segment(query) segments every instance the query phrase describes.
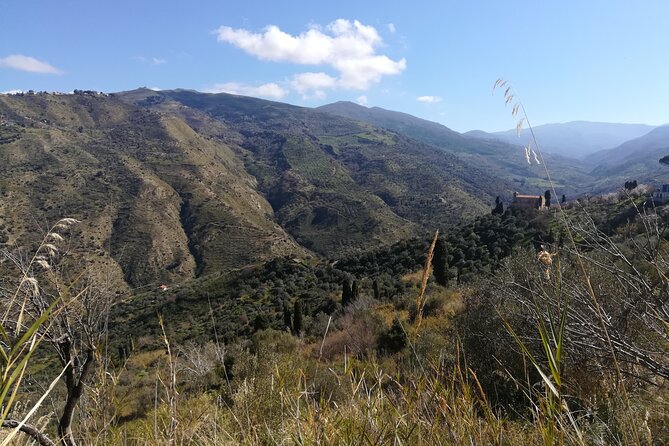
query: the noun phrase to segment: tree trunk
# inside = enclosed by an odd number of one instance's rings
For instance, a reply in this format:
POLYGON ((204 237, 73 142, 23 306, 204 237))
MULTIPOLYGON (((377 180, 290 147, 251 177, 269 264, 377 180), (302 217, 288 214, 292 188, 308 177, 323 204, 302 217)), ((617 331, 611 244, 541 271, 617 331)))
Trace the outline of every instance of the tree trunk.
MULTIPOLYGON (((86 356, 79 375, 77 379, 75 365, 70 361, 66 367, 65 376, 65 381, 67 392, 66 402, 58 425, 58 433, 61 444, 65 446, 77 446, 77 444, 72 429, 72 424, 75 409, 83 393, 86 380, 92 368, 94 361, 94 353, 93 348, 89 348, 86 353, 86 356)), ((69 344, 65 350, 67 357, 70 353, 69 344)))

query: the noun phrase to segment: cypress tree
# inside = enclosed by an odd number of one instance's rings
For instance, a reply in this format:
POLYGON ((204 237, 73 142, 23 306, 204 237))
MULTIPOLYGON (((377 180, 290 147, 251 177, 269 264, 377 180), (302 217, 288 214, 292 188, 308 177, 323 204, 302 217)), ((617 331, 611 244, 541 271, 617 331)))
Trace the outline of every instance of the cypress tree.
POLYGON ((292 317, 290 309, 288 303, 284 301, 283 308, 283 318, 285 327, 290 331, 292 331, 292 317))
POLYGON ((293 327, 293 334, 299 335, 303 328, 303 323, 302 306, 300 300, 296 300, 294 305, 293 320, 292 329, 293 327))
POLYGON ((344 307, 348 305, 352 302, 352 288, 351 284, 348 280, 344 280, 343 284, 342 285, 342 294, 341 303, 344 307))
POLYGON ((351 301, 356 300, 359 296, 359 291, 358 284, 356 280, 354 280, 352 284, 351 291, 351 301))
POLYGON ((550 190, 546 190, 544 195, 546 208, 547 207, 550 207, 551 201, 551 194, 550 190))
POLYGON ((439 285, 446 286, 448 283, 448 261, 447 263, 448 254, 446 244, 443 239, 438 239, 434 249, 433 260, 433 273, 436 281, 439 285))
POLYGON ((377 280, 374 280, 373 283, 372 287, 373 289, 374 299, 379 300, 380 300, 380 292, 379 285, 377 280))
POLYGON ((499 196, 497 196, 495 200, 495 206, 492 211, 493 216, 494 215, 500 215, 504 213, 504 209, 503 202, 501 201, 499 196))

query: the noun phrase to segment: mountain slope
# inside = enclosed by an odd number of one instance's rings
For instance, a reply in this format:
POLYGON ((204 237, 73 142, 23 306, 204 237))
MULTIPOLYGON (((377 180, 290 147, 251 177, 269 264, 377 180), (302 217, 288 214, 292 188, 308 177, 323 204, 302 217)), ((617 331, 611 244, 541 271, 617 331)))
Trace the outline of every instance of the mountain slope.
MULTIPOLYGON (((470 136, 458 133, 440 124, 415 117, 404 113, 386 110, 376 107, 368 108, 349 102, 339 102, 323 106, 317 110, 364 121, 373 125, 389 129, 456 155, 470 166, 476 166, 515 185, 512 189, 529 193, 542 193, 549 185, 543 166, 534 163, 528 164, 524 156, 524 150, 520 147, 518 139, 506 142, 491 138, 481 138, 473 137, 485 132, 473 132, 470 136)), ((552 171, 554 184, 563 193, 570 195, 581 192, 580 185, 590 181, 581 163, 574 160, 544 153, 545 159, 552 171)))
POLYGON ((392 130, 406 135, 414 139, 438 146, 453 141, 461 144, 451 144, 454 150, 463 149, 461 145, 465 142, 460 134, 441 124, 419 118, 406 113, 388 110, 378 107, 365 107, 347 100, 321 106, 316 109, 332 114, 370 123, 375 126, 392 130))
POLYGON ((321 253, 336 254, 367 246, 371 242, 388 243, 417 229, 426 229, 449 225, 489 210, 493 195, 509 191, 510 185, 464 162, 454 156, 403 136, 359 122, 304 108, 252 98, 225 94, 206 94, 183 90, 154 92, 149 89, 122 93, 123 98, 131 103, 153 107, 164 112, 177 113, 210 138, 236 141, 238 156, 245 161, 246 169, 258 179, 259 188, 273 205, 278 221, 302 244, 321 253))
POLYGON ((103 270, 113 269, 115 275, 134 287, 154 283, 186 280, 200 274, 241 266, 276 255, 290 254, 301 255, 305 252, 273 220, 273 211, 266 199, 256 191, 254 179, 226 145, 203 138, 178 118, 136 108, 114 98, 97 95, 48 95, 0 96, 0 175, 3 198, 0 211, 6 231, 14 237, 8 243, 35 241, 39 236, 35 222, 52 222, 64 216, 82 219, 82 232, 86 234, 85 244, 77 247, 103 270))
MULTIPOLYGON (((642 124, 625 124, 579 121, 567 122, 569 123, 540 125, 533 128, 534 132, 542 150, 546 152, 580 159, 598 151, 616 147, 627 141, 645 135, 655 127, 642 124)), ((530 133, 526 131, 522 132, 519 139, 515 129, 506 131, 488 133, 477 130, 465 133, 466 135, 478 138, 495 139, 513 144, 527 145, 531 137, 530 133)))
POLYGON ((598 178, 598 182, 603 185, 615 185, 619 187, 626 180, 635 179, 641 182, 665 182, 669 176, 669 169, 659 163, 659 159, 669 154, 669 126, 662 126, 656 128, 649 133, 639 138, 634 139, 623 144, 618 147, 591 155, 590 161, 598 166, 591 172, 593 176, 598 178))
POLYGON ((443 151, 392 132, 311 109, 233 95, 212 95, 180 90, 157 93, 146 89, 110 95, 81 92, 71 95, 32 94, 0 96, 0 243, 34 245, 46 225, 66 215, 83 221, 79 229, 85 238, 73 237, 74 249, 87 258, 91 265, 133 288, 187 280, 203 275, 230 270, 278 256, 307 256, 313 253, 335 257, 376 246, 389 244, 417 233, 451 225, 489 211, 495 194, 510 193, 513 186, 443 151))

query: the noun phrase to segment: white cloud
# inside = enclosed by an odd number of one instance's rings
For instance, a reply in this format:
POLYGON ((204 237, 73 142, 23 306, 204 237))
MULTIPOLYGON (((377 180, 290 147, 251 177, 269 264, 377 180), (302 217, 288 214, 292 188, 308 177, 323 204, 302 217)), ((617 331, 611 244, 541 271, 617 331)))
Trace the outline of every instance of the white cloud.
POLYGON ((322 99, 326 97, 325 89, 329 89, 333 88, 337 85, 338 81, 337 79, 325 73, 306 72, 295 75, 290 83, 292 89, 301 94, 304 99, 308 99, 313 98, 322 99))
POLYGON ((416 98, 418 99, 417 100, 421 102, 430 104, 433 103, 441 102, 442 98, 438 96, 420 96, 416 98))
POLYGON ((394 24, 392 23, 388 23, 387 26, 388 30, 392 33, 394 33, 396 32, 396 28, 394 24))
POLYGON ((165 59, 158 58, 156 57, 152 57, 148 58, 143 56, 135 56, 132 58, 140 62, 155 65, 161 65, 166 63, 168 61, 165 59))
POLYGON ((324 94, 324 88, 341 88, 355 90, 363 90, 380 81, 383 76, 400 74, 407 66, 404 58, 396 61, 375 52, 382 44, 382 40, 375 27, 364 25, 356 20, 352 22, 344 19, 338 19, 327 26, 324 30, 314 27, 296 36, 283 32, 276 26, 270 25, 261 33, 254 33, 244 29, 235 29, 222 25, 216 32, 218 41, 229 43, 262 60, 317 66, 329 66, 338 73, 338 79, 324 73, 304 73, 296 75, 291 83, 292 87, 304 96, 312 91, 318 94, 324 94))
POLYGON ((219 83, 206 90, 206 92, 213 93, 225 93, 248 96, 254 96, 275 99, 280 99, 287 95, 288 91, 275 83, 268 83, 258 86, 254 86, 233 82, 229 82, 227 83, 219 83))
POLYGON ((19 55, 11 55, 4 58, 0 58, 0 67, 4 67, 28 72, 46 74, 62 74, 62 71, 45 62, 41 61, 29 56, 19 55))
POLYGON ((365 106, 368 104, 368 100, 367 96, 363 95, 361 96, 359 96, 356 100, 359 105, 365 106))

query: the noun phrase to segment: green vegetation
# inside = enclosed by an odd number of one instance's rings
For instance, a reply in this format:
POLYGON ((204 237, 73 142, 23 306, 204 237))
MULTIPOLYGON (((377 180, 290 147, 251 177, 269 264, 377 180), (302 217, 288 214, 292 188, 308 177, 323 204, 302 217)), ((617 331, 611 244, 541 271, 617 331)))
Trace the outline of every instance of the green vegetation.
MULTIPOLYGON (((491 213, 453 228, 439 239, 434 260, 436 275, 450 273, 444 285, 429 281, 419 329, 414 325, 416 298, 429 241, 427 235, 331 261, 304 261, 284 257, 220 276, 210 275, 164 291, 139 294, 114 305, 99 367, 73 430, 83 444, 152 443, 216 444, 226 440, 241 444, 387 442, 400 441, 412 444, 479 442, 497 444, 659 444, 668 440, 664 380, 669 374, 664 326, 647 323, 667 312, 662 299, 654 297, 666 289, 662 275, 669 242, 664 235, 640 249, 651 228, 666 217, 664 208, 656 209, 658 218, 652 218, 634 201, 609 202, 573 203, 566 211, 579 246, 578 252, 558 243, 554 244, 559 260, 552 265, 552 279, 547 280, 535 257, 534 245, 558 241, 565 232, 549 211, 491 213), (601 300, 609 337, 616 341, 610 350, 578 263, 586 262, 591 285, 601 300)), ((33 370, 35 379, 54 379, 53 365, 33 370)), ((54 436, 53 422, 43 432, 54 436)))
MULTIPOLYGON (((18 429, 41 444, 263 444, 435 444, 653 445, 668 443, 669 315, 667 274, 669 263, 668 209, 648 203, 639 186, 609 196, 563 202, 563 211, 504 208, 501 198, 490 209, 491 197, 508 192, 505 184, 443 152, 387 130, 301 108, 241 97, 141 90, 111 97, 84 92, 71 96, 32 95, 0 98, 0 110, 9 136, 2 138, 2 192, 10 199, 0 202, 2 343, 3 427, 18 429), (76 221, 55 217, 66 208, 85 220, 67 234, 55 231, 76 221), (31 211, 42 220, 59 222, 49 230, 30 232, 31 211), (33 413, 29 404, 43 397, 51 400, 33 413), (18 424, 25 417, 34 431, 18 424)), ((552 190, 543 196, 555 203, 558 196, 552 190)))

